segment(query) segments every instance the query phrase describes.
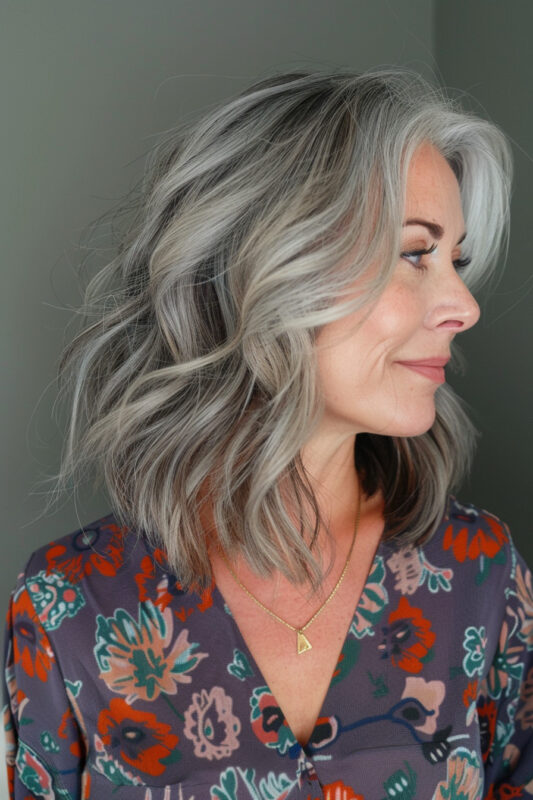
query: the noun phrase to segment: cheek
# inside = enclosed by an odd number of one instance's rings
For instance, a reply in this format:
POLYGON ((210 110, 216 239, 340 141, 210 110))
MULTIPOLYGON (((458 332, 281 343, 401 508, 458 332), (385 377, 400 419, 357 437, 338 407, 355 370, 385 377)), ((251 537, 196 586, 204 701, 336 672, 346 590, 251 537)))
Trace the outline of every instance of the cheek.
POLYGON ((411 333, 413 329, 413 323, 416 318, 415 310, 410 303, 396 296, 392 298, 387 298, 387 302, 380 303, 361 329, 359 339, 362 357, 372 359, 374 362, 380 358, 386 358, 390 351, 401 344, 411 333))
POLYGON ((367 320, 369 327, 369 336, 376 341, 393 344, 401 341, 410 335, 420 324, 421 310, 418 293, 401 283, 392 286, 383 295, 371 316, 367 320))
POLYGON ((420 324, 420 310, 417 293, 400 281, 396 281, 387 288, 370 314, 355 326, 353 319, 343 319, 331 323, 323 329, 317 341, 319 346, 318 359, 318 368, 323 385, 333 392, 356 382, 369 386, 373 381, 382 379, 391 357, 398 352, 420 324))

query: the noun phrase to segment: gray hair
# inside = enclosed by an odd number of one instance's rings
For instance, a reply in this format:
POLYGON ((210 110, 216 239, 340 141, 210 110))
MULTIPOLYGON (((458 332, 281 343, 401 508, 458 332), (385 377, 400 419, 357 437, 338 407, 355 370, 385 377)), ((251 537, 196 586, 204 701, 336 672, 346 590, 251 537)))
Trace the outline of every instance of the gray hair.
MULTIPOLYGON (((54 492, 59 492, 88 464, 95 464, 105 483, 118 521, 164 549, 169 568, 185 586, 206 586, 212 577, 200 507, 208 497, 218 538, 229 556, 240 554, 263 576, 277 569, 295 583, 308 578, 315 587, 323 571, 311 548, 320 529, 327 529, 299 455, 325 408, 317 379, 315 340, 322 326, 378 299, 398 262, 408 164, 416 148, 425 141, 434 145, 448 161, 458 179, 467 231, 462 253, 472 260, 462 274, 469 289, 481 286, 507 251, 512 160, 509 144, 498 126, 461 109, 458 102, 411 70, 386 67, 360 73, 341 70, 276 74, 260 81, 199 119, 182 123, 151 151, 133 219, 121 237, 117 255, 88 282, 81 311, 88 321, 63 351, 59 368, 60 392, 71 389, 70 418, 54 492), (381 268, 357 298, 349 297, 349 287, 378 257, 381 268), (291 486, 291 500, 301 512, 299 530, 289 517, 280 487, 291 486), (303 497, 311 504, 312 514, 304 512, 303 497)), ((470 469, 477 433, 460 399, 444 384, 436 390, 436 420, 429 431, 413 438, 358 434, 354 462, 367 496, 381 489, 385 500, 385 538, 417 544, 432 537, 446 508, 447 494, 458 486, 470 469)))

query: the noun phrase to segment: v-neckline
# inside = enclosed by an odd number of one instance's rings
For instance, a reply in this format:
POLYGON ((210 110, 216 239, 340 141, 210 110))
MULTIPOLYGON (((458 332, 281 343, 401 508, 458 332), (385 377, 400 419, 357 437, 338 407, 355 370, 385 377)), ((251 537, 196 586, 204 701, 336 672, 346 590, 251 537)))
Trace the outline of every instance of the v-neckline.
POLYGON ((356 618, 358 609, 366 591, 377 560, 382 555, 386 546, 391 544, 381 535, 362 588, 351 616, 339 650, 334 665, 322 703, 316 718, 310 735, 305 744, 301 744, 291 728, 281 705, 266 680, 264 675, 252 653, 230 609, 214 578, 211 591, 213 601, 229 620, 229 623, 233 628, 241 644, 241 648, 250 664, 255 670, 257 675, 279 709, 295 743, 304 751, 307 757, 311 757, 308 747, 313 735, 317 728, 318 722, 324 715, 324 710, 327 706, 339 660, 347 642, 353 622, 356 618))

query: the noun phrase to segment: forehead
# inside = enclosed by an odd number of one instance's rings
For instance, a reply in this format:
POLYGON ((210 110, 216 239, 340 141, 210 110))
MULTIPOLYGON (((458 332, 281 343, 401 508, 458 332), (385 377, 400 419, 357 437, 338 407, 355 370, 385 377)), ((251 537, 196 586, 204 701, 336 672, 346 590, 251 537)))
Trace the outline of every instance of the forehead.
POLYGON ((462 214, 460 188, 456 177, 451 167, 439 151, 432 144, 424 143, 415 151, 409 165, 407 178, 406 195, 406 202, 407 214, 411 215, 423 210, 435 217, 433 221, 438 222, 446 227, 446 220, 438 218, 443 216, 448 218, 448 224, 462 224, 462 214))

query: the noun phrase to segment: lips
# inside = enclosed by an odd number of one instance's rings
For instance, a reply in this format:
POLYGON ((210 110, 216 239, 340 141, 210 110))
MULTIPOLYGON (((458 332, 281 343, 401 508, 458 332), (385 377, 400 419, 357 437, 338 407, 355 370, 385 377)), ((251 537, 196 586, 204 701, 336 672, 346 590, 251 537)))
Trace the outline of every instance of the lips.
POLYGON ((426 358, 415 360, 404 360, 397 362, 406 365, 426 366, 431 367, 444 367, 450 361, 450 356, 443 357, 436 357, 426 358))
POLYGON ((406 367, 438 383, 444 383, 445 379, 444 368, 450 359, 450 357, 433 357, 431 358, 409 361, 398 361, 397 363, 406 367))

